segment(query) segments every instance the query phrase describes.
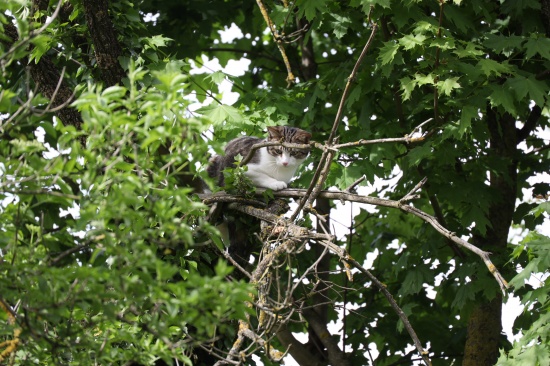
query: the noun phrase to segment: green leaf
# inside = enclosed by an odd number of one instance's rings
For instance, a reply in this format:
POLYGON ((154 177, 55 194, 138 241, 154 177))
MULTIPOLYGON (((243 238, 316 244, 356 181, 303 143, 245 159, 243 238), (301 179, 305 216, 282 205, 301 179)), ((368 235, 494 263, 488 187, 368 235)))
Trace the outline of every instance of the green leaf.
POLYGON ((34 60, 37 64, 45 53, 50 49, 51 37, 44 34, 39 34, 31 39, 31 43, 35 46, 31 53, 30 60, 34 60))
POLYGON ((327 6, 326 4, 328 0, 299 0, 295 2, 297 7, 300 11, 300 14, 304 14, 308 21, 312 21, 316 17, 318 13, 324 13, 327 6))
POLYGON ((145 43, 149 45, 149 46, 153 48, 157 48, 166 46, 169 42, 173 41, 173 40, 167 37, 165 37, 161 35, 155 35, 155 36, 144 38, 145 43))
POLYGON ((221 105, 217 104, 212 106, 203 107, 197 110, 197 113, 200 113, 211 120, 215 125, 219 125, 225 122, 234 122, 239 123, 244 121, 243 117, 240 111, 232 106, 226 105, 221 105))
POLYGON ((465 105, 467 106, 464 106, 461 112, 460 120, 459 133, 461 136, 472 128, 471 127, 472 120, 477 118, 479 113, 479 109, 475 107, 470 105, 465 105))
POLYGON ((421 46, 423 43, 427 38, 425 35, 421 34, 414 35, 408 34, 398 40, 399 44, 406 50, 408 50, 412 49, 417 46, 421 46))
POLYGON ((225 80, 226 76, 225 73, 224 73, 220 71, 216 71, 208 75, 205 79, 211 79, 213 83, 218 84, 218 85, 225 80))
POLYGON ((460 78, 458 77, 452 77, 454 78, 449 78, 445 80, 437 82, 437 87, 439 92, 444 94, 450 96, 451 93, 453 89, 456 89, 461 87, 459 83, 456 81, 460 78))
POLYGON ((416 81, 408 77, 405 77, 399 80, 401 85, 400 87, 403 92, 403 100, 405 101, 409 99, 410 99, 412 92, 416 86, 416 81))
POLYGON ((500 86, 493 85, 490 89, 492 90, 491 94, 490 94, 489 98, 491 105, 496 106, 501 106, 508 112, 515 116, 517 114, 513 96, 512 91, 507 89, 500 86))
POLYGON ((452 302, 451 305, 454 308, 459 309, 463 307, 470 301, 475 299, 475 293, 472 288, 472 287, 467 284, 463 284, 461 285, 460 285, 452 302))
POLYGON ((517 96, 518 101, 522 100, 528 95, 530 99, 534 100, 537 105, 542 106, 545 104, 545 101, 548 94, 548 90, 547 86, 544 82, 537 80, 532 76, 528 78, 519 75, 508 79, 506 83, 514 92, 517 96))
POLYGON ((546 213, 550 215, 550 202, 543 202, 529 212, 533 215, 538 218, 541 214, 546 213))
POLYGON ((391 2, 391 0, 360 0, 360 2, 366 14, 367 13, 368 13, 370 7, 378 5, 384 8, 390 8, 391 2))
POLYGON ((433 74, 429 74, 425 75, 418 73, 416 74, 415 75, 415 80, 418 86, 420 86, 428 84, 428 85, 432 85, 435 83, 435 79, 433 74))
POLYGON ((399 295, 403 296, 411 294, 416 294, 422 290, 423 285, 426 281, 426 273, 418 268, 412 268, 408 270, 407 269, 407 273, 399 291, 399 295))
POLYGON ((391 42, 385 42, 383 47, 380 48, 378 59, 381 60, 382 64, 383 65, 391 63, 399 49, 399 44, 389 41, 391 42))
POLYGON ((526 58, 529 59, 538 54, 550 61, 550 39, 545 37, 538 37, 536 38, 529 38, 525 44, 526 50, 526 58))
POLYGON ((525 40, 525 38, 520 36, 508 36, 492 34, 488 34, 486 39, 483 43, 485 46, 493 50, 498 53, 509 55, 513 51, 520 48, 525 40))
POLYGON ((410 164, 414 166, 418 166, 422 161, 424 159, 431 156, 433 151, 432 149, 431 142, 428 142, 420 146, 418 146, 409 151, 407 155, 407 159, 409 160, 410 164))
POLYGON ((484 51, 479 49, 479 45, 476 44, 471 42, 466 42, 466 47, 460 47, 454 50, 453 53, 457 55, 460 58, 464 58, 468 57, 468 58, 480 56, 484 54, 485 53, 484 51))
POLYGON ((345 36, 348 31, 349 27, 351 24, 351 19, 348 17, 339 15, 335 13, 330 15, 336 20, 329 23, 332 25, 334 35, 335 35, 337 39, 341 39, 344 35, 345 36))
POLYGON ((504 73, 508 74, 512 73, 512 69, 507 62, 502 63, 489 59, 482 59, 478 62, 477 67, 483 71, 486 76, 490 76, 492 74, 499 76, 504 73))

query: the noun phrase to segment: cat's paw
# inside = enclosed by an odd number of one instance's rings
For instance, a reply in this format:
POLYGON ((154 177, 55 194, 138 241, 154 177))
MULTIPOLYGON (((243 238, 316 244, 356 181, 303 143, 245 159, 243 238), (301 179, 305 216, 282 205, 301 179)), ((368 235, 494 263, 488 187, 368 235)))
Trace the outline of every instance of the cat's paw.
POLYGON ((275 191, 277 191, 288 188, 287 187, 287 183, 286 183, 282 181, 272 181, 274 182, 270 182, 266 187, 267 188, 269 188, 275 191))

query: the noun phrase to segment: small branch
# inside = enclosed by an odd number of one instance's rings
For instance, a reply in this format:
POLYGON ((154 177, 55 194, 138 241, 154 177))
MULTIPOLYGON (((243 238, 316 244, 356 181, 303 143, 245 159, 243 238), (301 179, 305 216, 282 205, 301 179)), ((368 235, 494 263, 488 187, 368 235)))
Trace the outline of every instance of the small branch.
POLYGON ((333 149, 338 149, 348 147, 362 146, 367 145, 383 143, 395 143, 397 142, 410 143, 422 141, 424 140, 424 137, 412 137, 408 135, 407 136, 398 138, 384 138, 380 139, 366 140, 362 139, 357 141, 339 144, 333 145, 330 147, 333 149))
POLYGON ((342 257, 344 261, 352 265, 367 276, 383 294, 386 298, 403 323, 407 331, 412 339, 414 344, 426 365, 430 366, 431 362, 428 356, 428 352, 424 350, 422 344, 419 339, 415 332, 406 315, 403 311, 397 304, 395 300, 391 294, 387 289, 386 285, 381 282, 369 271, 363 267, 356 261, 348 255, 342 257))
POLYGON ((361 64, 369 49, 372 44, 378 28, 378 26, 375 22, 372 27, 372 32, 349 76, 341 98, 340 102, 332 129, 325 145, 326 146, 316 170, 314 176, 308 189, 308 194, 302 198, 292 216, 292 220, 295 220, 301 210, 307 205, 311 206, 312 203, 316 198, 323 187, 327 177, 331 162, 335 152, 330 151, 328 148, 333 146, 337 141, 336 132, 342 118, 345 103, 350 92, 352 83, 355 79, 361 64), (323 170, 327 173, 323 174, 323 170))
POLYGON ((270 18, 266 8, 262 1, 263 0, 256 0, 259 7, 261 13, 272 34, 283 59, 285 65, 287 70, 287 77, 286 82, 287 80, 288 87, 295 83, 295 77, 292 72, 290 64, 284 48, 282 44, 281 37, 278 33, 276 28, 274 24, 270 18))
POLYGON ((403 203, 404 202, 409 201, 418 197, 415 193, 427 182, 427 177, 424 177, 421 181, 414 186, 404 197, 399 200, 399 202, 403 203))
POLYGON ((361 64, 368 51, 371 46, 378 29, 378 24, 374 23, 372 27, 371 34, 360 55, 349 77, 342 95, 340 103, 331 132, 327 140, 330 144, 334 144, 335 135, 340 123, 343 114, 344 106, 350 91, 352 83, 354 82, 361 64))
POLYGON ((220 250, 220 252, 227 260, 231 262, 231 264, 237 268, 240 272, 244 274, 247 278, 252 279, 252 275, 236 262, 227 251, 220 250))
MULTIPOLYGON (((16 190, 2 189, 0 186, 0 191, 6 193, 16 194, 21 195, 44 195, 60 197, 67 198, 74 200, 79 200, 82 198, 80 197, 75 195, 62 193, 62 192, 42 190, 30 191, 32 190, 16 190)), ((13 182, 8 182, 11 184, 16 184, 13 182)))
POLYGON ((355 193, 356 189, 357 186, 367 178, 365 177, 367 176, 363 175, 344 190, 344 192, 353 193, 355 193))
MULTIPOLYGON (((433 104, 434 108, 434 118, 437 124, 439 123, 439 104, 437 84, 439 77, 437 74, 434 79, 434 100, 433 104)), ((442 30, 444 3, 446 2, 443 0, 439 0, 439 20, 437 36, 438 39, 441 39, 442 34, 441 30, 442 30)), ((440 55, 441 49, 437 46, 436 51, 434 67, 434 71, 438 69, 440 62, 440 55)))
POLYGON ((49 265, 54 265, 62 259, 67 256, 74 253, 84 250, 89 248, 89 244, 81 244, 83 245, 78 245, 63 252, 59 255, 56 257, 51 259, 49 265))

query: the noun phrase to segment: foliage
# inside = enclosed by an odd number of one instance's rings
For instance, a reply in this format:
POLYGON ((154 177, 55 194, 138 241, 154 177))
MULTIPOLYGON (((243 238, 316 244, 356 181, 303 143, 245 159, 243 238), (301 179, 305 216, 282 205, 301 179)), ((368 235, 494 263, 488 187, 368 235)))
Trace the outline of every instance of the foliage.
MULTIPOLYGON (((347 2, 307 0, 264 3, 299 82, 288 89, 284 62, 256 2, 218 1, 110 1, 108 13, 124 52, 117 60, 127 76, 117 85, 109 85, 104 78, 83 1, 64 1, 58 17, 47 20, 59 4, 53 1, 44 9, 28 0, 8 0, 0 3, 0 198, 0 300, 15 310, 17 322, 11 325, 7 311, 1 311, 0 342, 15 339, 14 330, 22 329, 14 361, 19 364, 100 364, 173 362, 209 364, 200 347, 227 352, 234 346, 238 320, 247 320, 279 351, 288 345, 265 322, 262 306, 251 312, 246 300, 277 307, 280 320, 288 314, 290 332, 311 332, 308 309, 320 305, 316 286, 327 285, 321 296, 325 324, 345 317, 338 344, 345 342, 349 364, 392 365, 418 359, 403 323, 371 281, 358 272, 351 283, 337 257, 330 257, 328 278, 311 270, 320 256, 313 243, 290 251, 259 283, 238 282, 217 246, 219 233, 207 221, 208 210, 187 183, 202 173, 212 151, 220 152, 224 142, 242 133, 261 136, 269 125, 290 124, 313 132, 315 142, 324 142, 330 133, 346 83, 375 22, 380 27, 345 100, 339 142, 403 137, 425 121, 423 139, 410 143, 382 143, 341 148, 332 162, 326 185, 344 190, 364 174, 363 192, 373 186, 373 195, 400 200, 425 176, 429 181, 411 205, 434 216, 448 229, 490 253, 498 269, 511 281, 526 310, 517 320, 513 332, 523 334, 518 342, 496 339, 495 353, 500 349, 499 365, 542 365, 548 356, 548 238, 536 231, 549 214, 547 202, 539 206, 530 198, 518 205, 524 189, 547 200, 550 184, 529 179, 550 170, 548 142, 540 133, 549 128, 550 23, 541 8, 547 1, 462 2, 359 0, 347 2), (81 118, 81 125, 64 123, 36 76, 49 61, 77 96, 71 106, 81 118), (190 70, 215 56, 223 67, 243 56, 252 61, 244 76, 234 77, 220 72, 198 74, 190 70), (228 81, 241 97, 233 106, 221 104, 218 86, 228 81), (245 36, 223 44, 219 32, 235 23, 245 36), (506 244, 512 223, 527 232, 519 245, 506 244), (524 282, 538 272, 546 275, 538 288, 524 282), (9 25, 16 24, 18 42, 11 42, 9 25), (189 106, 194 99, 206 105, 193 112, 189 106), (143 22, 146 13, 157 15, 153 21, 143 22), (270 296, 253 298, 257 290, 270 296), (316 77, 308 77, 314 63, 316 77)), ((371 272, 387 286, 428 350, 434 366, 465 362, 469 319, 480 305, 500 297, 499 287, 480 259, 451 243, 419 219, 393 208, 362 206, 337 243, 359 262, 376 252, 371 272)), ((322 151, 315 149, 293 186, 308 188, 322 151)), ((274 364, 267 346, 250 348, 266 364, 274 364)), ((259 245, 252 254, 257 264, 270 252, 259 245)), ((310 228, 313 219, 306 215, 296 222, 310 228)), ((329 350, 324 348, 318 355, 326 365, 329 350)))

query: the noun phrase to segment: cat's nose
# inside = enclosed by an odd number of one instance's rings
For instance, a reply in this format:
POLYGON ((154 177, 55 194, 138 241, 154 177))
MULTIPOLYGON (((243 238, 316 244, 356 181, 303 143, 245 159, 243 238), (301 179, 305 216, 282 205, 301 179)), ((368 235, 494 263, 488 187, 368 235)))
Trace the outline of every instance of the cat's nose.
POLYGON ((283 164, 282 162, 283 166, 288 166, 288 162, 283 162, 283 164))

